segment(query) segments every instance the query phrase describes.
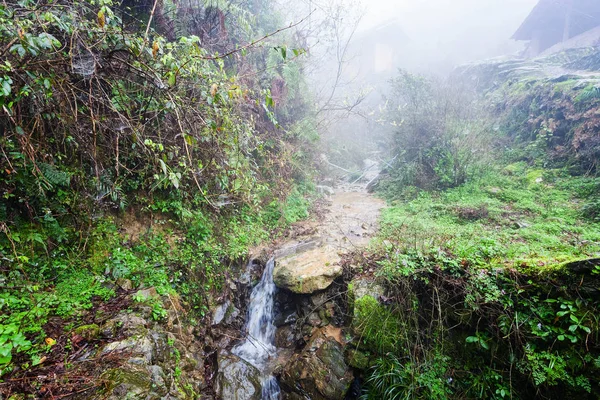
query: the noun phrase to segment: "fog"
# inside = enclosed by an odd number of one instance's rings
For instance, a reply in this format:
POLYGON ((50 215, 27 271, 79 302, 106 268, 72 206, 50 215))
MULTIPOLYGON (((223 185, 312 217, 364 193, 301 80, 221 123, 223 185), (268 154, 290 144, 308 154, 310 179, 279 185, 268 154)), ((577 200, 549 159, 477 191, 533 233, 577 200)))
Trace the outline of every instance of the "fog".
POLYGON ((333 160, 345 165, 353 154, 363 154, 387 147, 387 138, 394 129, 385 120, 387 101, 391 95, 391 80, 399 75, 399 69, 437 79, 449 76, 457 66, 497 57, 517 57, 525 48, 527 44, 510 39, 539 0, 302 0, 295 2, 281 0, 279 4, 288 23, 303 21, 296 29, 309 53, 306 74, 315 93, 315 107, 320 130, 330 154, 337 154, 333 160))
POLYGON ((403 56, 410 61, 411 66, 425 72, 445 72, 459 64, 487 58, 516 53, 522 49, 523 44, 509 39, 536 4, 538 0, 380 0, 364 4, 365 11, 358 28, 358 34, 371 30, 395 18, 411 42, 410 51, 403 56))

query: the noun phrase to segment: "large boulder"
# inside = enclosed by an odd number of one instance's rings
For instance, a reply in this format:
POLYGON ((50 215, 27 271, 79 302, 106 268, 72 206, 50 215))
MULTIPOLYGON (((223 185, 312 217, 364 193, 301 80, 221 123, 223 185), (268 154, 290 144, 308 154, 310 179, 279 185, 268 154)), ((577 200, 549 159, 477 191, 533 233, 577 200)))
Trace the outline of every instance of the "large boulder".
POLYGON ((277 287, 286 289, 299 294, 308 294, 323 290, 330 286, 333 281, 342 274, 343 270, 340 264, 340 258, 334 248, 329 246, 315 248, 301 253, 292 254, 277 260, 274 272, 274 281, 277 287))
POLYGON ((294 355, 284 367, 281 374, 281 383, 287 391, 315 400, 343 400, 353 380, 353 375, 344 360, 343 346, 323 328, 315 333, 301 353, 294 355))
POLYGON ((238 400, 260 400, 262 393, 261 381, 262 377, 261 372, 254 366, 242 359, 232 354, 221 352, 218 357, 217 393, 219 399, 238 400))

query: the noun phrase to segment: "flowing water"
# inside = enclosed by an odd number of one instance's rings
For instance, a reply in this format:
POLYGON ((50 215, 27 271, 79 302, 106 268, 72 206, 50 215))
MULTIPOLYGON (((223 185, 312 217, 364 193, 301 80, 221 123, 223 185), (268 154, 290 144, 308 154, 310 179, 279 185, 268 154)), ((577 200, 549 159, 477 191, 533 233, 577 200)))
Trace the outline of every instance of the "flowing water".
POLYGON ((276 378, 269 373, 268 360, 277 353, 274 345, 275 327, 273 323, 274 315, 273 309, 276 287, 273 281, 274 257, 267 262, 267 263, 260 281, 251 293, 247 328, 248 332, 246 340, 232 350, 233 353, 252 364, 265 374, 262 381, 262 400, 277 400, 279 397, 280 389, 276 378))

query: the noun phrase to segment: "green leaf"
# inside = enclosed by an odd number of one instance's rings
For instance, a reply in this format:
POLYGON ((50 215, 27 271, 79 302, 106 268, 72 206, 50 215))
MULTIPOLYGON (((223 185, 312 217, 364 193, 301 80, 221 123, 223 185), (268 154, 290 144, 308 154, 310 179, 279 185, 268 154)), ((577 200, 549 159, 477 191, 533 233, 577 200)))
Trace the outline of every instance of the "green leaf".
POLYGON ((12 90, 12 86, 11 86, 13 82, 11 78, 6 76, 4 76, 0 81, 1 82, 0 93, 1 96, 5 97, 9 96, 12 90))
POLYGON ((20 44, 15 44, 10 48, 10 52, 15 52, 15 50, 20 57, 24 57, 26 55, 26 51, 24 47, 20 44))
POLYGON ((571 314, 570 315, 570 319, 575 322, 578 323, 580 322, 578 318, 575 315, 571 314))
POLYGON ((163 174, 167 175, 167 167, 164 161, 160 159, 159 160, 159 161, 161 168, 163 172, 163 174))

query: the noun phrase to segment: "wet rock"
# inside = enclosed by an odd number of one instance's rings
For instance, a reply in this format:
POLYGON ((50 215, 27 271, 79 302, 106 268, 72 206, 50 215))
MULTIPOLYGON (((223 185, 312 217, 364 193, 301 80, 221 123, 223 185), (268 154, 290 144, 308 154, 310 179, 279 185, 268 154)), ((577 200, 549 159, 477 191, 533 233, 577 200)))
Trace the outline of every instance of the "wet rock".
POLYGON ((135 358, 137 358, 147 364, 151 364, 153 359, 154 347, 152 341, 147 337, 137 337, 133 336, 123 340, 122 341, 112 342, 106 345, 100 352, 100 356, 104 356, 114 352, 125 353, 130 353, 135 358))
POLYGON ((219 325, 225 318, 227 311, 231 305, 230 301, 226 301, 226 302, 216 307, 215 308, 213 312, 212 323, 213 327, 215 325, 219 325))
POLYGON ((139 399, 158 400, 161 396, 157 393, 152 391, 152 378, 146 369, 126 368, 117 368, 106 371, 102 376, 103 381, 105 381, 108 387, 107 393, 109 394, 107 400, 113 400, 130 399, 135 400, 139 399))
POLYGON ((303 351, 293 356, 283 369, 281 376, 281 381, 285 388, 290 392, 305 396, 313 400, 339 400, 343 399, 353 380, 353 376, 344 359, 342 345, 332 337, 328 336, 323 328, 315 333, 303 351))
POLYGON ((256 368, 244 360, 232 354, 223 353, 218 355, 218 373, 216 382, 217 386, 216 390, 219 398, 231 400, 261 400, 261 372, 256 368))
POLYGON ((236 319, 240 316, 240 312, 228 299, 226 302, 217 306, 213 311, 212 325, 215 326, 222 324, 230 325, 230 324, 234 323, 236 319))
POLYGON ((158 332, 153 330, 148 333, 147 337, 150 339, 153 349, 153 362, 163 363, 169 361, 171 358, 172 349, 170 345, 169 347, 167 335, 163 332, 158 332))
POLYGON ((240 315, 240 310, 238 310, 233 304, 229 309, 224 322, 229 325, 233 324, 240 315))
POLYGON ((275 344, 277 348, 293 348, 297 347, 298 342, 302 339, 301 335, 297 334, 292 326, 282 326, 276 330, 275 339, 275 344))
POLYGON ((168 390, 166 384, 166 376, 161 366, 156 365, 148 366, 148 370, 150 374, 152 386, 153 390, 157 392, 158 394, 163 395, 167 394, 168 390))
POLYGON ((291 324, 297 321, 298 317, 297 311, 293 310, 284 310, 276 316, 274 320, 274 324, 276 327, 280 327, 284 325, 291 324))
POLYGON ((110 338, 114 338, 121 329, 124 334, 128 336, 141 333, 145 331, 145 328, 148 324, 146 320, 138 316, 133 314, 121 313, 114 318, 110 319, 104 323, 100 329, 100 333, 103 337, 110 338))
POLYGON ((339 264, 340 258, 334 248, 329 246, 323 246, 302 253, 290 255, 277 261, 274 272, 274 281, 277 287, 286 289, 295 293, 308 294, 323 290, 330 286, 333 281, 343 273, 342 268, 339 264))

